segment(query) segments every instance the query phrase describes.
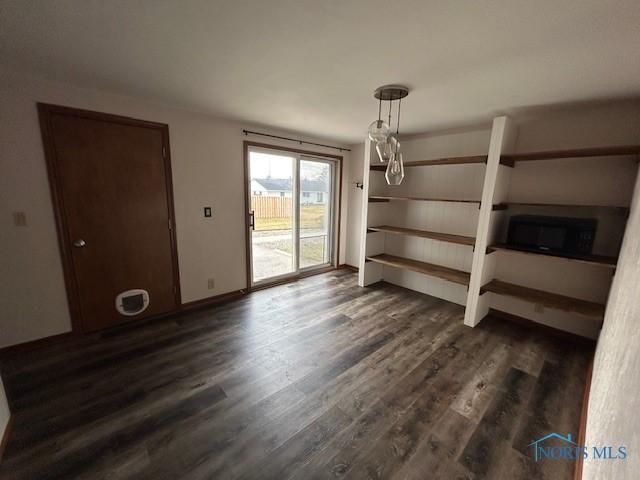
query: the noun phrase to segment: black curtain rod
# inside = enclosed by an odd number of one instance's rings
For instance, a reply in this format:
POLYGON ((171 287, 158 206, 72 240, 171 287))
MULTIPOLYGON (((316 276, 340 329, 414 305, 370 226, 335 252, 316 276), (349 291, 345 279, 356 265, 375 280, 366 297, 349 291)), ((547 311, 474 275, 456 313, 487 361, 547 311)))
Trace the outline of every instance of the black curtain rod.
POLYGON ((284 140, 295 142, 301 144, 305 144, 334 149, 341 151, 339 152, 346 151, 352 151, 348 148, 340 147, 336 146, 317 143, 305 141, 297 139, 268 134, 243 129, 243 133, 246 135, 250 134, 267 137, 284 140))

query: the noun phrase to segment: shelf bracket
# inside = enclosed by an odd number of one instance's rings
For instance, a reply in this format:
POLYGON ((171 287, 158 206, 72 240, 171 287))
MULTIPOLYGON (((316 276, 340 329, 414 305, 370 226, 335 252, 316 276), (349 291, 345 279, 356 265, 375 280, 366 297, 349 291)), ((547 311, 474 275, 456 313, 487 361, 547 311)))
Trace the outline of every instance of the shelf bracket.
POLYGON ((501 157, 500 160, 499 164, 510 168, 514 168, 515 166, 515 162, 513 159, 501 157))

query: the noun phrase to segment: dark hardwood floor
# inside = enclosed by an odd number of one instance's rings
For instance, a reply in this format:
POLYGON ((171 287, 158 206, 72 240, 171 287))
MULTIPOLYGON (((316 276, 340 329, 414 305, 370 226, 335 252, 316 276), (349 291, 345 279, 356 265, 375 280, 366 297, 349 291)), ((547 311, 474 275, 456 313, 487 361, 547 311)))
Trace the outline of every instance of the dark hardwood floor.
POLYGON ((552 431, 577 436, 582 396, 591 349, 490 317, 474 329, 463 326, 463 307, 384 283, 359 289, 354 273, 340 270, 252 294, 232 303, 179 317, 87 336, 9 359, 1 367, 15 417, 14 428, 0 470, 0 478, 138 478, 142 479, 181 478, 250 479, 369 478, 424 479, 484 478, 497 479, 571 478, 574 466, 570 461, 533 461, 529 442, 552 431))

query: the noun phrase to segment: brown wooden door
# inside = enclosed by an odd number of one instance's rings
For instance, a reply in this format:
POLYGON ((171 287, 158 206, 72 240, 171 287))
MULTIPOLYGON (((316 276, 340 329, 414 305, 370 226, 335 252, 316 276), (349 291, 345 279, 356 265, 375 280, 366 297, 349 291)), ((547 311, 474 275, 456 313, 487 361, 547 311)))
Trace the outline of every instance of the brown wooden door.
POLYGON ((128 321, 174 311, 179 304, 172 198, 168 152, 168 128, 164 125, 40 104, 42 125, 57 212, 59 233, 61 240, 74 327, 78 325, 82 331, 90 331, 116 325, 128 321), (125 316, 116 310, 116 295, 130 289, 148 290, 149 304, 146 310, 134 316, 125 316))

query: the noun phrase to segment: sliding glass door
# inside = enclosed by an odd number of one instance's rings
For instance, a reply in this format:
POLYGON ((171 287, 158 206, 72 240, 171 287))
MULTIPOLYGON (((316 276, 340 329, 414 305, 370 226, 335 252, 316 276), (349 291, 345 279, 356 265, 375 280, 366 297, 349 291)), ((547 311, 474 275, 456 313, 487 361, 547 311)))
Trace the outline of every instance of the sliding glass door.
POLYGON ((324 266, 330 263, 332 250, 333 201, 333 162, 306 158, 300 160, 299 207, 300 226, 299 231, 299 265, 301 269, 324 266))
POLYGON ((308 271, 329 266, 334 262, 335 189, 336 163, 330 159, 311 157, 289 152, 255 147, 249 147, 247 165, 249 220, 249 266, 251 287, 282 281, 308 271))
POLYGON ((296 245, 295 230, 296 205, 294 187, 297 176, 297 161, 296 157, 261 151, 250 151, 250 171, 251 241, 253 284, 275 278, 286 276, 296 272, 297 268, 294 255, 296 245))

